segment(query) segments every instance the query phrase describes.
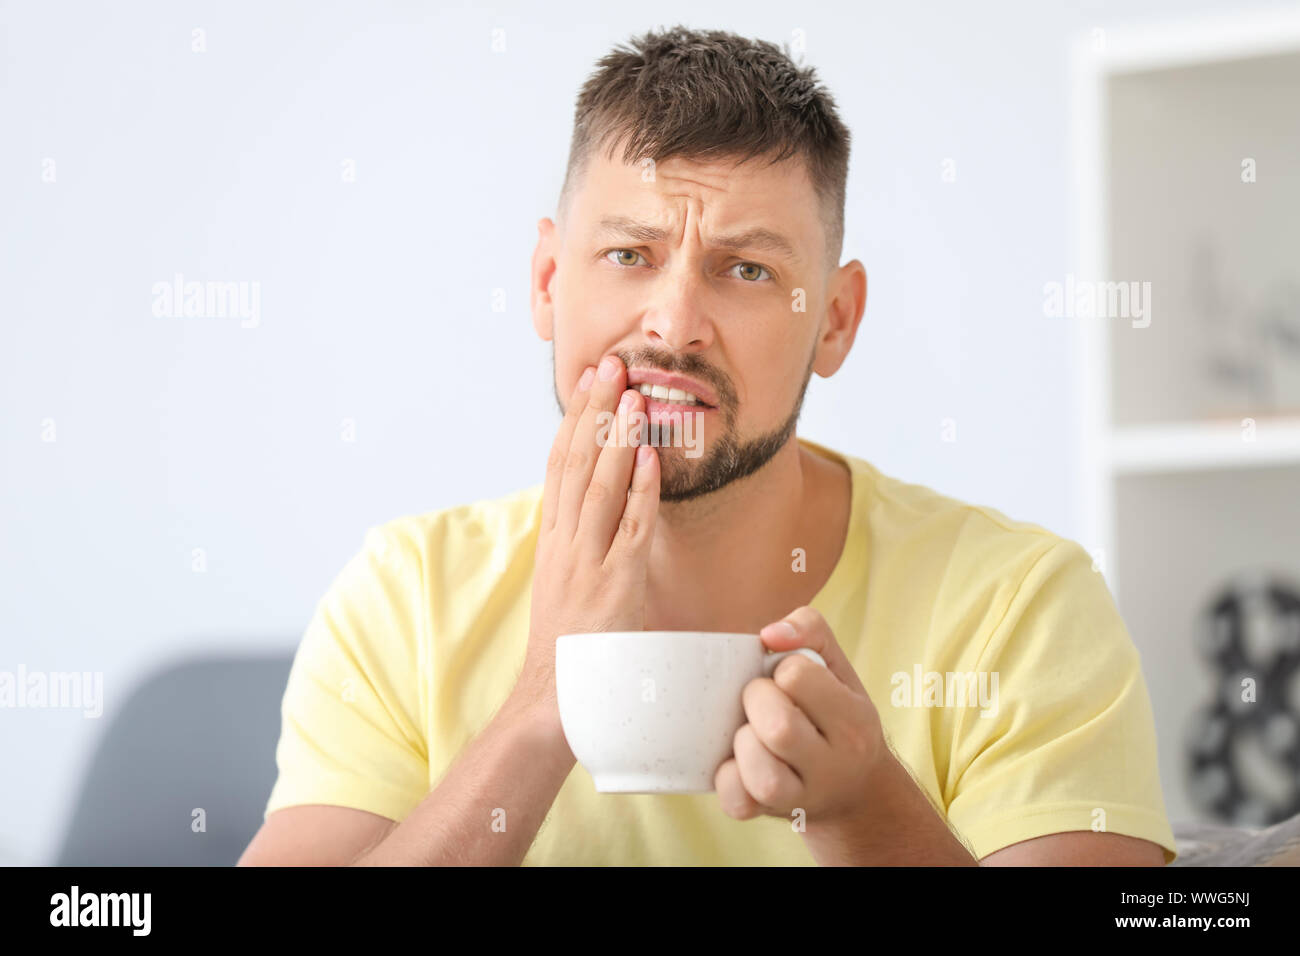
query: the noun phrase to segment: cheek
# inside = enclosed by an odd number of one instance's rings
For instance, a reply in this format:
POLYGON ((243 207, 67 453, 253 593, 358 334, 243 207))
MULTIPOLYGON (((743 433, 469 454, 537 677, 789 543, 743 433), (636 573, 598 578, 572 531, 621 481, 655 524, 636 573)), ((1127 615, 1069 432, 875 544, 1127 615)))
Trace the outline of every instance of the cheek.
POLYGON ((566 401, 576 390, 578 381, 589 363, 585 363, 576 351, 564 362, 560 362, 557 358, 557 387, 561 397, 566 401))
POLYGON ((571 321, 560 330, 556 337, 555 364, 556 386, 561 397, 566 400, 573 394, 579 380, 586 369, 595 366, 610 347, 604 343, 584 334, 580 325, 571 321))
POLYGON ((769 388, 763 389, 751 398, 749 409, 742 416, 742 421, 747 421, 751 430, 771 430, 784 420, 789 411, 790 398, 787 385, 783 381, 778 388, 769 388))
POLYGON ((627 342, 626 334, 620 339, 619 333, 627 328, 626 323, 620 324, 617 318, 620 314, 617 306, 610 300, 594 295, 588 290, 561 303, 557 298, 554 333, 556 386, 565 401, 573 393, 581 376, 586 368, 596 366, 603 357, 627 342))
POLYGON ((740 422, 752 423, 754 427, 767 427, 786 418, 796 400, 806 366, 803 360, 811 344, 804 338, 785 335, 775 332, 760 342, 752 342, 736 360, 744 363, 743 367, 751 371, 745 375, 745 381, 736 383, 740 422))
POLYGON ((593 347, 588 338, 584 316, 567 303, 562 309, 558 301, 553 339, 556 387, 561 397, 566 400, 573 394, 580 376, 590 362, 589 356, 593 347))

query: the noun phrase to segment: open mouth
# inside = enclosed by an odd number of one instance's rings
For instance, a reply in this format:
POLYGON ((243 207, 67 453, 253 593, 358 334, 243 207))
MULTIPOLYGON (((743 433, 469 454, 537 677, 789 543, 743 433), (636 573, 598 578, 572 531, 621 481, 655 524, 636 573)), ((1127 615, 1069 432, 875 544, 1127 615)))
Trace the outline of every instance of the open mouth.
POLYGON ((704 402, 692 393, 676 388, 668 388, 664 386, 643 383, 634 387, 646 397, 648 403, 653 402, 667 406, 675 406, 683 408, 695 407, 705 411, 714 407, 704 402))

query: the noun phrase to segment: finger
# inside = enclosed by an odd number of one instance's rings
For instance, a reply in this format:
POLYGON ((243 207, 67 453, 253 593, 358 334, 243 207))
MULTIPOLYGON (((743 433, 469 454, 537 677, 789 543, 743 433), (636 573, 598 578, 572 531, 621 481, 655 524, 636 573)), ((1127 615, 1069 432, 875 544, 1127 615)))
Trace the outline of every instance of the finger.
POLYGON ((800 654, 793 654, 778 663, 771 678, 767 679, 769 686, 783 694, 823 742, 829 745, 835 741, 840 728, 848 717, 845 708, 854 695, 826 668, 800 654))
POLYGON ((822 615, 813 608, 805 606, 795 610, 784 619, 760 630, 760 636, 766 645, 774 649, 808 647, 821 655, 828 666, 824 668, 796 653, 777 663, 771 679, 802 711, 832 747, 843 747, 849 738, 860 731, 864 718, 873 708, 865 689, 822 615))
POLYGON ((762 809, 752 798, 745 789, 740 777, 737 761, 733 757, 725 761, 719 768, 715 776, 715 790, 724 813, 737 820, 747 820, 761 815, 762 809))
POLYGON ((856 672, 824 618, 818 611, 810 606, 803 606, 796 609, 779 621, 765 626, 759 633, 767 647, 775 651, 806 647, 818 653, 825 661, 829 672, 850 688, 865 695, 865 690, 856 672))
POLYGON ((643 408, 644 398, 638 391, 629 389, 622 393, 617 412, 617 419, 601 450, 580 515, 577 539, 582 541, 584 550, 598 561, 603 561, 608 552, 626 506, 637 448, 640 440, 639 428, 633 428, 629 417, 643 408))
MULTIPOLYGON (((742 691, 742 703, 747 722, 767 750, 799 774, 800 768, 812 766, 816 760, 829 754, 829 742, 789 694, 772 679, 763 677, 750 681, 742 691)), ((796 655, 814 669, 825 670, 815 663, 796 655)), ((791 672, 804 670, 796 665, 791 672)))
POLYGON ((648 444, 642 444, 636 450, 631 484, 618 528, 602 565, 607 570, 636 568, 642 572, 648 559, 650 543, 653 539, 660 494, 660 462, 657 449, 648 444))
POLYGON ((800 804, 803 791, 802 782, 792 769, 766 749, 750 724, 746 723, 736 733, 733 748, 740 777, 746 791, 753 800, 766 810, 774 810, 783 813, 800 804))
POLYGON ((556 531, 571 540, 575 534, 583 502, 586 497, 597 459, 601 450, 596 441, 597 430, 614 418, 614 412, 625 387, 626 371, 618 356, 608 355, 602 359, 589 392, 587 405, 575 425, 563 471, 563 478, 558 499, 556 531))
POLYGON ((589 366, 580 377, 568 404, 548 457, 543 497, 542 520, 542 530, 547 531, 554 527, 559 496, 562 485, 564 468, 576 423, 586 407, 589 393, 588 388, 595 375, 595 369, 589 366))

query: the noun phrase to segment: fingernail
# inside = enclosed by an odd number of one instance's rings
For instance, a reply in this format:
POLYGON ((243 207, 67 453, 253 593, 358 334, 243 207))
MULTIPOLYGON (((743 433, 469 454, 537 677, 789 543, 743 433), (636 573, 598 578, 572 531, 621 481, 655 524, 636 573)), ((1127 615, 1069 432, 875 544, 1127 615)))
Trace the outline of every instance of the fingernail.
POLYGON ((579 380, 579 391, 586 391, 590 386, 594 376, 594 372, 592 368, 588 367, 579 380))
POLYGON ((771 637, 781 637, 789 639, 795 638, 797 635, 795 628, 787 621, 781 621, 769 625, 762 630, 771 637))
POLYGON ((636 459, 637 466, 643 466, 649 463, 650 459, 654 455, 653 447, 649 445, 640 445, 637 450, 636 459))
POLYGON ((638 393, 631 390, 625 390, 622 395, 619 405, 619 411, 625 411, 629 410, 635 401, 635 397, 638 393))
POLYGON ((618 360, 611 356, 607 356, 600 362, 598 375, 601 382, 605 382, 614 378, 616 374, 618 366, 618 360))

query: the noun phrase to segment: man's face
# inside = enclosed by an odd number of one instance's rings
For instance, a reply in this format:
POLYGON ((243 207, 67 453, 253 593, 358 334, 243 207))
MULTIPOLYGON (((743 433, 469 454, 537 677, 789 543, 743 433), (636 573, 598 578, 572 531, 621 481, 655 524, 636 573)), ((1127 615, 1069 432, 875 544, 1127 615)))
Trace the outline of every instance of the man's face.
POLYGON ((613 352, 629 369, 629 387, 636 388, 642 372, 672 373, 700 384, 678 383, 710 404, 706 407, 647 397, 647 414, 660 431, 661 501, 680 501, 709 493, 760 468, 791 438, 814 361, 826 274, 824 229, 816 195, 800 159, 767 166, 763 160, 702 162, 671 158, 650 169, 594 154, 564 216, 551 288, 554 354, 556 397, 571 395, 584 368, 613 352), (682 429, 682 415, 694 416, 694 434, 682 429), (687 435, 694 448, 681 445, 687 435))

